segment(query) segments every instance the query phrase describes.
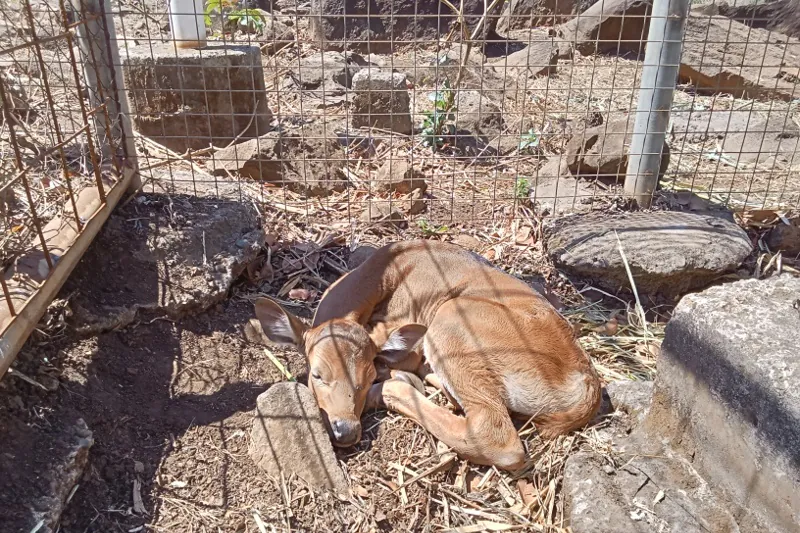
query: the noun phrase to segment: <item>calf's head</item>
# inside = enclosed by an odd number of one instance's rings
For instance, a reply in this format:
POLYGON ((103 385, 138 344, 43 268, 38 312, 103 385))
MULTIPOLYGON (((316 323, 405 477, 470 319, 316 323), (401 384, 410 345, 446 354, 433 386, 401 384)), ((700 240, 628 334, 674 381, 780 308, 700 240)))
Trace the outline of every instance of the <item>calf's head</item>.
POLYGON ((358 322, 347 319, 336 319, 327 321, 311 328, 271 299, 261 298, 255 302, 255 312, 265 334, 274 343, 294 346, 306 356, 309 372, 308 384, 328 424, 336 445, 343 447, 352 446, 361 440, 361 418, 369 389, 376 377, 375 359, 380 357, 389 360, 401 357, 409 351, 425 333, 425 327, 417 324, 410 324, 393 330, 379 348, 368 331, 358 322))

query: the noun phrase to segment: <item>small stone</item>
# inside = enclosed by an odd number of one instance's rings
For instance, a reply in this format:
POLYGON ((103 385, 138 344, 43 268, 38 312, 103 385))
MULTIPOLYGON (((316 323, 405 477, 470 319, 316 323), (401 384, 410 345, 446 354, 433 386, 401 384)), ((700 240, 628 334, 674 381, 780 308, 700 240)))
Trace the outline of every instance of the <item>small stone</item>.
POLYGON ((352 88, 354 92, 352 115, 353 127, 372 127, 390 130, 404 134, 412 134, 413 126, 410 111, 410 99, 408 93, 406 76, 400 73, 377 69, 364 69, 355 74, 352 81, 352 88))
POLYGON ((603 467, 603 471, 608 475, 614 475, 615 473, 615 469, 609 464, 604 464, 603 467))
POLYGON ((134 461, 134 469, 135 473, 139 474, 143 474, 145 470, 144 464, 139 461, 134 461))
POLYGON ((138 375, 139 371, 137 368, 133 367, 128 367, 126 370, 129 375, 134 376, 138 375))
POLYGON ((782 251, 786 254, 793 256, 800 254, 800 220, 794 220, 790 226, 782 223, 770 230, 766 240, 767 244, 772 251, 782 251))
POLYGON ((399 202, 379 201, 372 201, 367 206, 365 210, 360 217, 362 222, 369 223, 379 223, 392 224, 401 227, 406 223, 405 217, 397 210, 399 202))
POLYGON ((348 258, 347 265, 350 270, 354 269, 364 262, 375 253, 376 249, 375 247, 367 245, 362 245, 353 250, 348 258))
POLYGON ((257 466, 277 479, 282 473, 285 477, 294 474, 313 486, 331 489, 340 494, 348 493, 348 484, 339 465, 315 399, 310 390, 302 384, 285 382, 273 385, 257 399, 256 415, 253 424, 249 449, 250 456, 257 466))
POLYGON ((427 189, 427 184, 424 179, 424 175, 419 171, 413 168, 411 164, 405 160, 389 160, 382 166, 378 170, 376 179, 379 191, 390 192, 401 194, 408 194, 417 189, 424 193, 427 189))

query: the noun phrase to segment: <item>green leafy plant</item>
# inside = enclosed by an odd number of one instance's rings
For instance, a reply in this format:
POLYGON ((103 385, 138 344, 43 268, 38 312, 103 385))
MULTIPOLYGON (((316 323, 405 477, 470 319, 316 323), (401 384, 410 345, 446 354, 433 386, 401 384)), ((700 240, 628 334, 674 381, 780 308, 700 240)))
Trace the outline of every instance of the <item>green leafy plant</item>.
POLYGON ((441 89, 429 95, 429 99, 434 103, 433 110, 424 112, 425 117, 422 124, 422 133, 424 145, 430 147, 434 152, 445 144, 445 137, 454 135, 456 133, 455 118, 454 112, 458 110, 455 105, 455 92, 451 87, 449 81, 445 80, 441 89))
POLYGON ((519 152, 531 152, 535 151, 539 148, 541 137, 539 133, 535 129, 531 128, 527 133, 522 136, 521 141, 519 145, 519 152))
POLYGON ((210 27, 213 23, 213 17, 217 17, 221 18, 224 29, 240 29, 247 32, 261 31, 265 27, 268 15, 264 10, 253 8, 239 8, 239 3, 235 0, 208 0, 206 4, 204 15, 206 25, 210 27))
POLYGON ((428 237, 443 234, 449 230, 448 226, 444 225, 436 225, 431 223, 425 219, 420 219, 416 221, 416 222, 423 235, 428 237))
POLYGON ((529 198, 530 190, 530 183, 528 179, 523 177, 518 177, 515 183, 515 197, 518 199, 526 200, 529 198))

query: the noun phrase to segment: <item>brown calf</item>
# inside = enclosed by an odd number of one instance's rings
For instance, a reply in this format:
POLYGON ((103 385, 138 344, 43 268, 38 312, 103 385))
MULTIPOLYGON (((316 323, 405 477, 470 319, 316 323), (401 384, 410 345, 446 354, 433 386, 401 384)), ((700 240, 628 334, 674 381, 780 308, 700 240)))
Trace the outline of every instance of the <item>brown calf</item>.
POLYGON ((376 251, 366 262, 334 283, 324 295, 310 328, 269 299, 256 301, 256 313, 268 338, 276 342, 295 345, 307 355, 310 371, 309 384, 328 419, 337 445, 354 445, 361 437, 360 415, 365 407, 384 406, 411 418, 467 460, 512 470, 524 466, 525 454, 510 414, 532 418, 542 436, 553 437, 584 425, 597 413, 602 389, 595 368, 575 340, 571 325, 538 293, 519 280, 495 268, 480 257, 454 245, 431 241, 414 241, 389 245, 376 251), (376 363, 397 369, 421 371, 423 355, 435 375, 426 377, 465 412, 462 417, 429 401, 409 380, 396 377, 376 384, 376 363))

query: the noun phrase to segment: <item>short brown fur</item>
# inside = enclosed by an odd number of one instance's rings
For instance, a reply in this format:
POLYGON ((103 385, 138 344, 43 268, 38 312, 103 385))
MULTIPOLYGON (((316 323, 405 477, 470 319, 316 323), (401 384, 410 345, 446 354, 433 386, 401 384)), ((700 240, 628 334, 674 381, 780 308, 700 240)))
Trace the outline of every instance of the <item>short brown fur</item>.
POLYGON ((575 340, 572 328, 544 297, 519 280, 491 266, 483 258, 454 245, 431 241, 413 241, 384 246, 355 270, 338 280, 324 295, 310 329, 269 300, 258 301, 255 308, 267 335, 275 340, 283 330, 297 331, 293 343, 305 349, 312 370, 309 382, 331 423, 340 425, 333 433, 338 444, 352 444, 360 434, 360 425, 354 425, 365 407, 385 406, 413 419, 462 456, 476 463, 514 469, 524 466, 524 449, 512 422, 511 414, 533 419, 540 433, 549 438, 583 426, 595 415, 601 400, 601 383, 591 362, 575 340), (421 354, 435 375, 424 376, 440 388, 465 412, 461 417, 427 399, 411 382, 401 376, 371 385, 377 366, 422 372, 421 354), (309 346, 309 342, 332 324, 351 342, 309 346), (314 376, 320 366, 329 374, 324 387, 314 376))

